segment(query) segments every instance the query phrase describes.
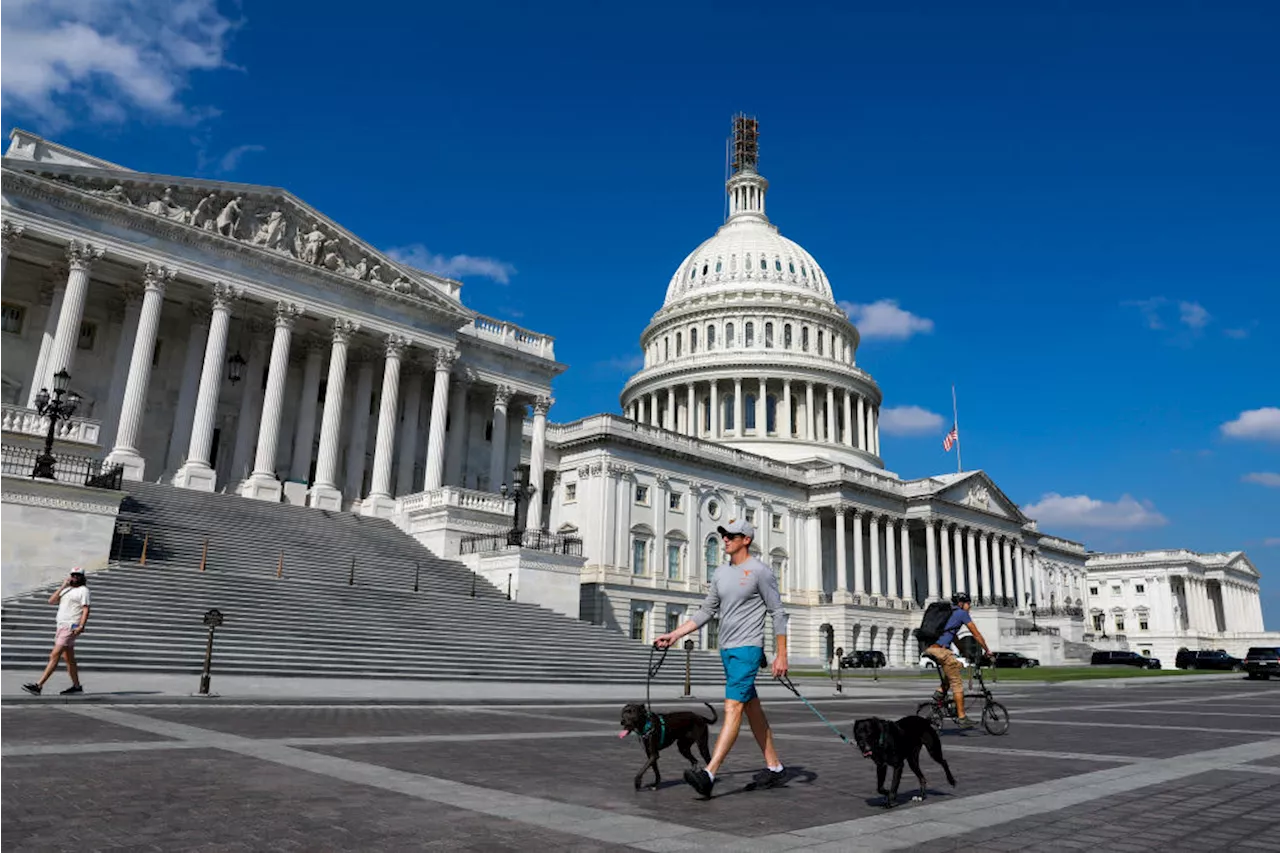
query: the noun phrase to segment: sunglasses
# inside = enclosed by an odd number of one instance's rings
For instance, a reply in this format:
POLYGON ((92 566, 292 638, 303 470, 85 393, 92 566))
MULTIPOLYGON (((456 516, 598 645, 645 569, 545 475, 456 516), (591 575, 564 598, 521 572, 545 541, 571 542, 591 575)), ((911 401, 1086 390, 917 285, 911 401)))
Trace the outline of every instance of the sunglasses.
POLYGON ((736 539, 741 538, 745 538, 745 534, 741 533, 727 533, 723 534, 722 538, 727 541, 736 539))

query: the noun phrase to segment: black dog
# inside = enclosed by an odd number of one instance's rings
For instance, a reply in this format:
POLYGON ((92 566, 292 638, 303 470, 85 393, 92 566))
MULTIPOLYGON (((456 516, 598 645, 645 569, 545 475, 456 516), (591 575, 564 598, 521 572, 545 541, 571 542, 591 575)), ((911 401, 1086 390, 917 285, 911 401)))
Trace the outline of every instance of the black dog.
POLYGON ((904 760, 910 767, 920 783, 919 794, 912 797, 913 802, 925 799, 927 783, 919 763, 919 754, 922 746, 926 748, 931 758, 943 768, 948 782, 955 787, 956 782, 943 755, 940 738, 929 721, 917 716, 907 716, 895 722, 877 718, 860 719, 855 722, 853 730, 855 741, 864 756, 875 761, 877 770, 877 790, 886 797, 884 805, 888 809, 896 804, 898 789, 902 777, 904 760), (890 790, 884 787, 887 766, 892 766, 894 771, 890 790))
POLYGON ((633 732, 638 734, 645 749, 647 760, 635 778, 635 788, 640 790, 643 776, 648 769, 653 768, 655 779, 652 787, 656 789, 661 781, 657 763, 660 751, 675 743, 683 756, 697 769, 698 765, 691 751, 692 745, 696 743, 705 762, 709 763, 708 726, 719 719, 711 704, 705 703, 712 714, 711 720, 689 711, 664 714, 647 711, 645 704, 633 703, 622 708, 621 723, 623 730, 618 737, 624 737, 633 732))

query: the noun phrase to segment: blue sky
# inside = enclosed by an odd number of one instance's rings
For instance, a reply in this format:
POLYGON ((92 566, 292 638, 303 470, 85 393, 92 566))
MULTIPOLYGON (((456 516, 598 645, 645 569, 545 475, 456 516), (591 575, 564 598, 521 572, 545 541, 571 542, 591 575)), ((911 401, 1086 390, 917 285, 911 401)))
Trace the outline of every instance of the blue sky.
POLYGON ((813 252, 864 333, 858 360, 880 381, 886 400, 884 458, 903 477, 955 470, 939 443, 950 420, 950 384, 958 385, 965 466, 983 468, 1046 528, 1100 550, 1176 546, 1205 551, 1244 548, 1263 572, 1268 627, 1280 627, 1280 278, 1280 59, 1280 8, 1271 2, 774 4, 351 4, 197 0, 3 0, 3 121, 138 169, 284 186, 385 250, 462 280, 468 306, 557 336, 557 355, 571 367, 557 385, 557 421, 617 409, 619 388, 638 362, 638 336, 661 300, 675 265, 722 220, 723 142, 735 111, 761 119, 761 171, 772 181, 768 211, 784 233, 813 252))

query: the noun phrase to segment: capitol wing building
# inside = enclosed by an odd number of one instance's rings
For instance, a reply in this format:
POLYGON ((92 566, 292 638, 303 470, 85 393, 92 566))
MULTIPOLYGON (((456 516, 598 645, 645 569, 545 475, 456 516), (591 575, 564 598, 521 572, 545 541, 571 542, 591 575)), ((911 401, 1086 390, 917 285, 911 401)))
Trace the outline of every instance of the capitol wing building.
MULTIPOLYGON (((886 469, 878 437, 883 390, 857 362, 859 337, 816 259, 781 233, 765 213, 768 184, 758 169, 755 121, 738 118, 726 221, 676 268, 659 309, 642 335, 643 367, 622 388, 620 413, 550 423, 552 380, 563 371, 550 337, 465 308, 459 283, 400 264, 283 189, 135 172, 15 129, 3 165, 3 365, 6 492, 19 463, 10 448, 33 447, 48 425, 35 409, 38 393, 64 379, 83 399, 78 415, 58 430, 59 451, 103 460, 131 479, 392 519, 421 543, 533 601, 647 642, 690 616, 723 556, 716 525, 738 517, 757 527, 753 551, 776 571, 790 613, 793 661, 829 661, 836 649, 881 649, 891 665, 919 665, 915 630, 925 604, 964 589, 993 648, 1025 652, 1047 663, 1087 660, 1093 649, 1131 649, 1171 664, 1177 648, 1223 648, 1235 654, 1277 637, 1263 633, 1258 572, 1243 553, 1201 554, 1181 550, 1102 555, 1037 528, 982 470, 906 481, 886 469)), ((717 646, 714 621, 695 636, 703 647, 717 646)))

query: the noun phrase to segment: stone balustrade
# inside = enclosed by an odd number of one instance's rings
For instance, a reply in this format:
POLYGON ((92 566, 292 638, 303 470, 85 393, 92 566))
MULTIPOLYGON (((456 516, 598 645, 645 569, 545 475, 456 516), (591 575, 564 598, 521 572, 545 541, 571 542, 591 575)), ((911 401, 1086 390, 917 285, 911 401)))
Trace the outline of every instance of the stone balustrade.
POLYGON ((513 501, 498 494, 449 486, 445 486, 438 489, 406 496, 399 499, 401 512, 411 512, 416 510, 449 507, 510 515, 514 512, 513 501))
MULTIPOLYGON (((35 410, 14 404, 5 403, 2 408, 2 418, 0 418, 0 429, 7 433, 16 433, 44 438, 48 433, 49 418, 41 415, 35 410)), ((94 419, 74 417, 67 420, 60 420, 55 429, 55 438, 61 441, 98 446, 101 423, 94 419)))
POLYGON ((550 360, 554 360, 554 340, 551 336, 539 334, 510 323, 481 315, 477 315, 472 326, 462 329, 463 333, 471 333, 482 339, 492 340, 503 346, 532 354, 550 360))

